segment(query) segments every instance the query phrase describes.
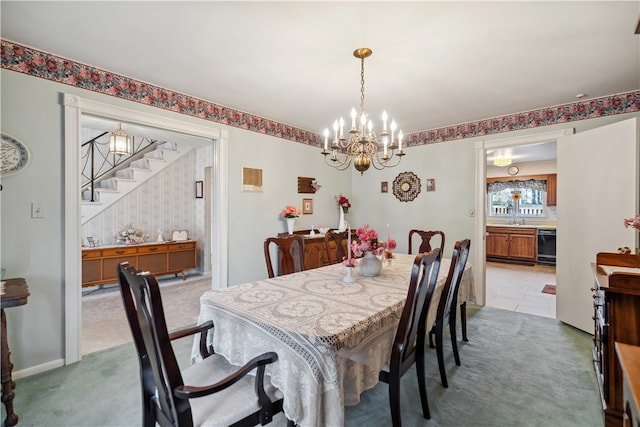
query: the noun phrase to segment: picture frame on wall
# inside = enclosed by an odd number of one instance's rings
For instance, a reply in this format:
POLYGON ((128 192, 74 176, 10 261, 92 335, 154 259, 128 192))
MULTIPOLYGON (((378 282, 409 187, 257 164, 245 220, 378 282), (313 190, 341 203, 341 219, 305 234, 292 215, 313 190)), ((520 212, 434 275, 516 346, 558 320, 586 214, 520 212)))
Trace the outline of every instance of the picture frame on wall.
POLYGON ((309 198, 304 198, 302 202, 302 213, 305 214, 313 214, 313 199, 309 198))
POLYGON ((388 181, 382 181, 381 184, 381 193, 387 193, 388 191, 388 181))
POLYGON ((426 180, 426 192, 435 191, 435 179, 431 178, 426 180))
POLYGON ((196 199, 200 199, 204 197, 204 190, 203 181, 196 181, 195 184, 195 197, 196 199))

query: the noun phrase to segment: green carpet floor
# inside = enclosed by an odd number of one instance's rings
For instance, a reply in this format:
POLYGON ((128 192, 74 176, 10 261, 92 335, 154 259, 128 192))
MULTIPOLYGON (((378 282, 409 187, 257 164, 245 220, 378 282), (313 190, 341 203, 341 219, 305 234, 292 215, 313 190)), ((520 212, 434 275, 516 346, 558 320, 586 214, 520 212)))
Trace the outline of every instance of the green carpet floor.
MULTIPOLYGON (((406 373, 402 383, 402 417, 404 426, 546 426, 553 427, 576 426, 603 426, 599 396, 591 359, 591 336, 556 320, 486 307, 470 306, 469 311, 469 342, 459 344, 462 366, 456 367, 449 347, 444 348, 450 388, 440 386, 435 350, 427 350, 427 381, 432 420, 422 419, 414 369, 406 373)), ((79 363, 18 380, 14 407, 20 418, 18 426, 137 426, 141 424, 141 412, 138 364, 132 343, 88 355, 79 363)), ((345 426, 391 426, 386 383, 379 383, 376 387, 364 393, 359 404, 345 409, 345 426)), ((181 363, 188 364, 191 340, 183 340, 174 345, 181 363)), ((271 425, 276 426, 287 425, 281 413, 271 425)), ((2 420, 6 416, 2 408, 2 420)))

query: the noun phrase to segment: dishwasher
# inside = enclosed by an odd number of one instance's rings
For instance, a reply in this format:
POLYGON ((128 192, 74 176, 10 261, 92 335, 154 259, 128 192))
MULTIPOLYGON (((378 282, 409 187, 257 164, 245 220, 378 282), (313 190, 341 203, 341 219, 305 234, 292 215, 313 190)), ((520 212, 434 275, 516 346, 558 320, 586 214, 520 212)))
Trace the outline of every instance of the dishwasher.
POLYGON ((538 264, 556 266, 556 228, 540 228, 537 233, 538 245, 538 264))

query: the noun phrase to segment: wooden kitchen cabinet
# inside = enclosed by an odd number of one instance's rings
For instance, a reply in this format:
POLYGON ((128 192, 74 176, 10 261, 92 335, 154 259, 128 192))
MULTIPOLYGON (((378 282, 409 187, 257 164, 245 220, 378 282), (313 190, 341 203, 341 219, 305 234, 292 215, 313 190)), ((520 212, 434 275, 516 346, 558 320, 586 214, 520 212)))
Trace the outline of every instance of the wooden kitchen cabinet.
POLYGON ((152 243, 147 244, 93 248, 86 248, 82 250, 82 287, 85 287, 117 282, 117 266, 123 262, 127 262, 138 270, 147 271, 157 275, 182 273, 184 278, 184 272, 197 266, 196 241, 180 242, 152 243))
POLYGON ((547 177, 547 206, 557 206, 557 174, 549 174, 547 177))
POLYGON ((486 229, 487 233, 486 238, 486 255, 488 260, 532 264, 537 262, 537 229, 524 227, 494 227, 488 226, 486 229))
POLYGON ((593 360, 602 402, 605 427, 622 426, 625 412, 624 377, 620 362, 616 355, 615 347, 616 343, 628 344, 634 346, 640 346, 640 255, 625 255, 614 253, 598 253, 592 267, 595 279, 595 285, 592 289, 594 302, 594 337, 593 360), (622 268, 616 272, 617 266, 622 268))

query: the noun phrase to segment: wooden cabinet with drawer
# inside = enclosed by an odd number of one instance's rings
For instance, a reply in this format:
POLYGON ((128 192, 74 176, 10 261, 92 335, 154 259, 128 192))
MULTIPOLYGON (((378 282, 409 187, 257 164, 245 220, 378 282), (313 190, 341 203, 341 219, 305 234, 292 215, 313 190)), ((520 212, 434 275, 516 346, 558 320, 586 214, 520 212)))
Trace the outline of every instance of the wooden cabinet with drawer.
POLYGON ((488 260, 515 262, 531 264, 537 262, 537 229, 524 227, 495 227, 487 226, 486 245, 486 255, 488 260))
POLYGON ((625 413, 627 413, 624 391, 624 377, 620 362, 616 356, 615 343, 640 346, 640 255, 624 255, 613 253, 597 253, 596 262, 592 264, 596 285, 592 288, 594 301, 594 341, 593 356, 595 372, 600 391, 603 408, 605 427, 622 426, 625 413))
POLYGON ((183 278, 185 270, 196 268, 197 262, 196 241, 190 241, 179 242, 153 243, 137 245, 96 248, 87 248, 82 250, 82 286, 84 287, 117 282, 117 266, 123 262, 127 262, 139 270, 148 271, 156 275, 183 273, 183 278))

